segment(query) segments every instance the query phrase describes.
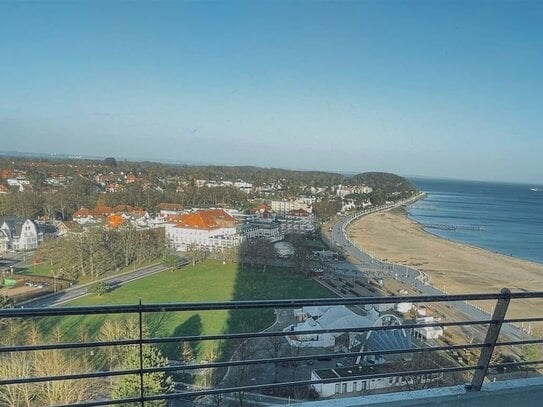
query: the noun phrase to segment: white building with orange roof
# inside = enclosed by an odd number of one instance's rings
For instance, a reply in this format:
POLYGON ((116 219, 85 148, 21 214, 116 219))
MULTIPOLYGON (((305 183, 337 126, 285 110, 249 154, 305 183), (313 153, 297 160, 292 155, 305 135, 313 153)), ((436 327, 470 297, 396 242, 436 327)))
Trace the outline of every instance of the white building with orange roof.
POLYGON ((199 210, 193 213, 178 215, 175 221, 165 223, 165 229, 166 237, 172 247, 179 251, 186 251, 189 245, 195 245, 203 249, 211 251, 238 246, 242 240, 242 236, 239 227, 239 221, 223 210, 221 209, 212 209, 208 210, 199 210))

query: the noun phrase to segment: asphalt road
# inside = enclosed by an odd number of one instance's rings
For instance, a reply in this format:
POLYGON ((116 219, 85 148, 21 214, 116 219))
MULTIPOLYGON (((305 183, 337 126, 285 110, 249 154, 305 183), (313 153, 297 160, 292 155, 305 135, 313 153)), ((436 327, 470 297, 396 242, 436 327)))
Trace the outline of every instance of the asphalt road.
MULTIPOLYGON (((78 286, 52 294, 24 303, 23 308, 42 308, 59 306, 66 302, 85 296, 88 288, 91 284, 87 284, 83 286, 78 286)), ((113 276, 100 280, 108 284, 115 285, 122 285, 135 280, 163 271, 168 269, 164 265, 159 264, 141 268, 131 272, 113 276)))

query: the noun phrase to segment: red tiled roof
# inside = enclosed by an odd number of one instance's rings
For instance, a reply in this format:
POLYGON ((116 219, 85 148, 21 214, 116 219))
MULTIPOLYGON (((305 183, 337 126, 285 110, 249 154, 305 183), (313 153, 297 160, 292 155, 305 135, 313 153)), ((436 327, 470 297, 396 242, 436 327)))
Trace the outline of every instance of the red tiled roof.
POLYGON ((114 213, 131 212, 137 210, 139 209, 129 205, 118 205, 114 207, 113 206, 112 211, 114 213))
POLYGON ((224 227, 234 227, 238 222, 237 220, 223 210, 217 209, 212 210, 203 210, 188 214, 180 215, 176 227, 182 228, 199 229, 205 229, 209 230, 224 227))
POLYGON ((95 208, 92 211, 94 215, 103 216, 107 216, 113 213, 113 208, 106 206, 99 206, 95 208))
POLYGON ((85 218, 93 215, 93 211, 90 210, 90 209, 82 207, 82 208, 77 211, 73 213, 72 218, 85 218))

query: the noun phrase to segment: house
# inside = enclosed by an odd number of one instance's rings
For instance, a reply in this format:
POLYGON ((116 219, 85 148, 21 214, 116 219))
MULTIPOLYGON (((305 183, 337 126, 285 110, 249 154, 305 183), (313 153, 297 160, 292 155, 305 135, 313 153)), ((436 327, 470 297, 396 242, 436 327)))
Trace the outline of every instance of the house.
POLYGON ((75 221, 56 221, 55 224, 57 230, 56 235, 58 237, 63 237, 69 235, 67 234, 76 233, 80 233, 84 230, 83 229, 79 223, 75 221))
POLYGON ((195 212, 186 214, 178 215, 175 221, 165 223, 165 228, 166 238, 172 247, 179 251, 186 251, 190 245, 195 245, 202 249, 211 251, 238 246, 242 240, 242 236, 239 230, 239 221, 222 209, 212 209, 208 210, 199 210, 195 212))
POLYGON ((10 248, 10 239, 8 234, 6 230, 2 229, 0 229, 0 254, 3 253, 7 253, 10 248))
POLYGON ((81 225, 86 224, 93 223, 97 223, 95 222, 99 221, 99 216, 98 216, 91 210, 87 208, 82 207, 77 211, 72 214, 72 217, 73 221, 81 225))
POLYGON ((290 333, 286 338, 288 343, 292 346, 297 347, 333 347, 336 343, 336 338, 344 334, 344 331, 315 334, 310 333, 298 334, 296 332, 327 330, 344 330, 350 328, 360 328, 374 326, 374 321, 370 317, 362 316, 357 314, 345 306, 332 306, 328 307, 310 307, 295 311, 295 316, 304 322, 289 326, 283 330, 290 333))
POLYGON ((410 363, 388 363, 379 365, 358 365, 315 370, 311 371, 311 380, 338 380, 333 382, 311 384, 312 388, 318 393, 320 397, 325 398, 337 395, 357 393, 362 393, 375 390, 382 390, 397 387, 408 386, 419 381, 427 383, 439 381, 443 379, 443 373, 432 373, 424 374, 419 377, 409 376, 401 376, 398 372, 413 370, 410 363), (376 375, 388 375, 385 377, 370 378, 376 375))
POLYGON ((172 215, 177 215, 181 214, 183 210, 183 206, 179 204, 171 203, 160 203, 158 207, 159 211, 159 215, 162 217, 166 217, 172 215))
POLYGON ((43 233, 35 222, 29 219, 14 217, 5 217, 0 219, 0 229, 2 232, 4 242, 7 235, 8 241, 8 250, 12 250, 19 251, 36 249, 38 245, 43 239, 43 233))

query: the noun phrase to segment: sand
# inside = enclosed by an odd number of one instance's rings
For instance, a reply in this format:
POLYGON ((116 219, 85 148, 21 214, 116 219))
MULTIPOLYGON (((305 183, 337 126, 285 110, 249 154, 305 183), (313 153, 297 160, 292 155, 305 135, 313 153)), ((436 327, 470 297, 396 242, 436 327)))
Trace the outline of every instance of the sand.
MULTIPOLYGON (((495 253, 464 244, 456 243, 425 232, 419 224, 407 218, 403 209, 396 210, 368 215, 353 223, 349 230, 350 237, 365 251, 383 260, 411 266, 425 272, 434 286, 450 294, 496 292, 506 287, 514 291, 543 291, 543 264, 536 263, 495 253)), ((543 300, 527 300, 525 301, 512 301, 508 317, 534 316, 543 317, 543 300)), ((491 303, 484 307, 490 310, 491 303)))

